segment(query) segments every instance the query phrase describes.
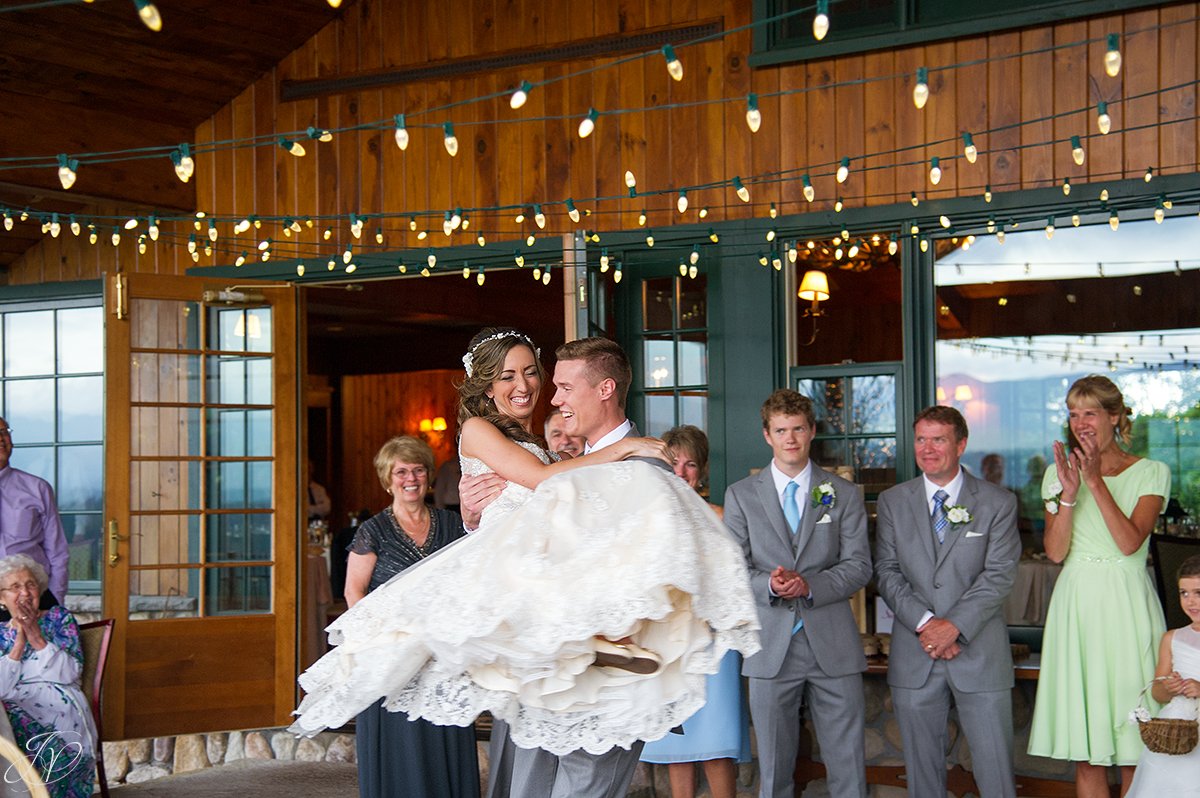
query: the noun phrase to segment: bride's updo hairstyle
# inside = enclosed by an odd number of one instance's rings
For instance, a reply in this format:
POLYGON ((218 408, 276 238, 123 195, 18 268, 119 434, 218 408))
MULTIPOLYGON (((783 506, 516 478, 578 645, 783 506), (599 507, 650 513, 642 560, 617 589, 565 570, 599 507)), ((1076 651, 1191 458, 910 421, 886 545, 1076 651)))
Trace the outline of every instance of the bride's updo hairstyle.
MULTIPOLYGON (((1075 381, 1069 389, 1066 399, 1067 408, 1077 408, 1083 406, 1099 407, 1108 415, 1117 417, 1114 433, 1118 442, 1128 444, 1132 426, 1130 418, 1132 411, 1125 404, 1122 393, 1109 378, 1099 375, 1088 375, 1075 381)), ((1068 426, 1068 443, 1071 448, 1079 448, 1080 444, 1068 426)))
POLYGON ((468 418, 481 417, 490 422, 511 439, 543 445, 543 439, 524 430, 516 420, 497 412, 494 402, 486 393, 501 375, 508 352, 516 346, 525 346, 533 353, 539 379, 545 385, 546 375, 540 359, 540 352, 527 335, 511 327, 488 327, 479 331, 471 340, 463 359, 466 377, 458 387, 459 395, 458 423, 460 427, 468 418))

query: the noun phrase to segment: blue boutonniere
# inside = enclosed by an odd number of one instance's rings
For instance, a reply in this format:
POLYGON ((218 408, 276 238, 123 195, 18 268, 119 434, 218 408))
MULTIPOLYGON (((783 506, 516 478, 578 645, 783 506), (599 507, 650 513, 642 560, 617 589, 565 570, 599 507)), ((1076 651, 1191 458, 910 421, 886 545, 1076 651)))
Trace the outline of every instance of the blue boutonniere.
POLYGON ((834 507, 836 502, 836 492, 832 483, 830 480, 825 480, 811 490, 811 505, 813 509, 821 508, 830 509, 834 507))

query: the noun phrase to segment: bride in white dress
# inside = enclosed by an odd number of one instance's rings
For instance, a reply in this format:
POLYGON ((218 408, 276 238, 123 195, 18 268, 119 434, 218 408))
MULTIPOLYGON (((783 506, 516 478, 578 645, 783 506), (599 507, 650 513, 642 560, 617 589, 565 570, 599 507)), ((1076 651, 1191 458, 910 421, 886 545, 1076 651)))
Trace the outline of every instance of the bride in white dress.
MULTIPOLYGON (((1179 600, 1184 611, 1192 621, 1191 625, 1166 632, 1160 647, 1159 661, 1152 693, 1156 701, 1166 704, 1156 717, 1163 718, 1196 719, 1200 704, 1200 554, 1186 559, 1179 570, 1179 600)), ((1134 778, 1126 798, 1179 798, 1200 796, 1200 745, 1189 753, 1180 755, 1162 754, 1144 750, 1137 765, 1134 778)))
POLYGON ((484 513, 480 528, 372 592, 328 628, 331 642, 339 644, 299 678, 306 693, 292 731, 308 735, 341 725, 381 697, 388 709, 446 725, 469 725, 484 709, 507 722, 516 745, 563 754, 580 748, 594 754, 663 736, 703 705, 705 678, 731 648, 747 656, 758 650, 758 623, 741 552, 706 503, 668 470, 625 457, 659 456, 662 442, 631 437, 581 458, 554 463, 530 428, 545 376, 535 347, 523 333, 489 328, 476 335, 464 360, 468 376, 460 388, 460 451, 464 475, 495 472, 510 483, 484 513), (654 658, 658 667, 644 670, 620 661, 624 650, 654 658))

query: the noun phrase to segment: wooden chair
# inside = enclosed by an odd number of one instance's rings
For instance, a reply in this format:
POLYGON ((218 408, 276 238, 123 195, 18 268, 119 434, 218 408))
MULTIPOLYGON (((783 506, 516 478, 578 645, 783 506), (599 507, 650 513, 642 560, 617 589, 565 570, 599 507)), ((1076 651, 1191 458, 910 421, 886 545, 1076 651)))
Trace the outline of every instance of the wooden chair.
POLYGON ((88 697, 96 729, 98 749, 96 753, 97 780, 103 798, 110 798, 103 759, 101 740, 103 739, 101 701, 101 693, 107 657, 115 622, 112 618, 101 620, 80 625, 80 640, 84 658, 84 667, 81 680, 83 690, 88 697))
POLYGON ((11 781, 10 773, 14 770, 18 773, 31 798, 50 798, 47 789, 37 770, 16 743, 6 737, 0 736, 0 759, 10 763, 4 768, 3 777, 11 781))

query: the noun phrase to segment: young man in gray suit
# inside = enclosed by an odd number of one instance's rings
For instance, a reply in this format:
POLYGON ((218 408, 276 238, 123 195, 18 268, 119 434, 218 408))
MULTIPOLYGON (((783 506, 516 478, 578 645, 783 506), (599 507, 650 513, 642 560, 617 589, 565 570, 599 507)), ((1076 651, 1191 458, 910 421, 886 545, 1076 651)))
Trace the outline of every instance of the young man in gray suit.
POLYGON ((763 436, 773 453, 772 462, 758 473, 730 486, 725 495, 724 521, 743 548, 760 617, 762 650, 745 661, 742 673, 749 678, 750 709, 757 736, 762 798, 791 798, 795 794, 793 774, 799 742, 801 702, 808 706, 827 770, 829 791, 832 798, 864 798, 866 794, 864 755, 864 698, 861 673, 867 668, 861 639, 848 599, 870 581, 871 569, 864 504, 857 486, 812 464, 808 454, 815 432, 815 416, 810 399, 787 389, 775 391, 762 406, 763 436))
POLYGON ((967 474, 959 464, 967 445, 968 428, 961 414, 951 407, 933 406, 918 413, 914 427, 915 456, 923 475, 884 491, 879 497, 875 573, 879 592, 895 614, 889 659, 888 678, 904 749, 908 796, 915 798, 946 794, 947 716, 953 702, 971 751, 974 776, 983 798, 1008 798, 1015 795, 1011 691, 1014 681, 1010 643, 1003 615, 1004 603, 1012 587, 1021 550, 1014 493, 967 474))

